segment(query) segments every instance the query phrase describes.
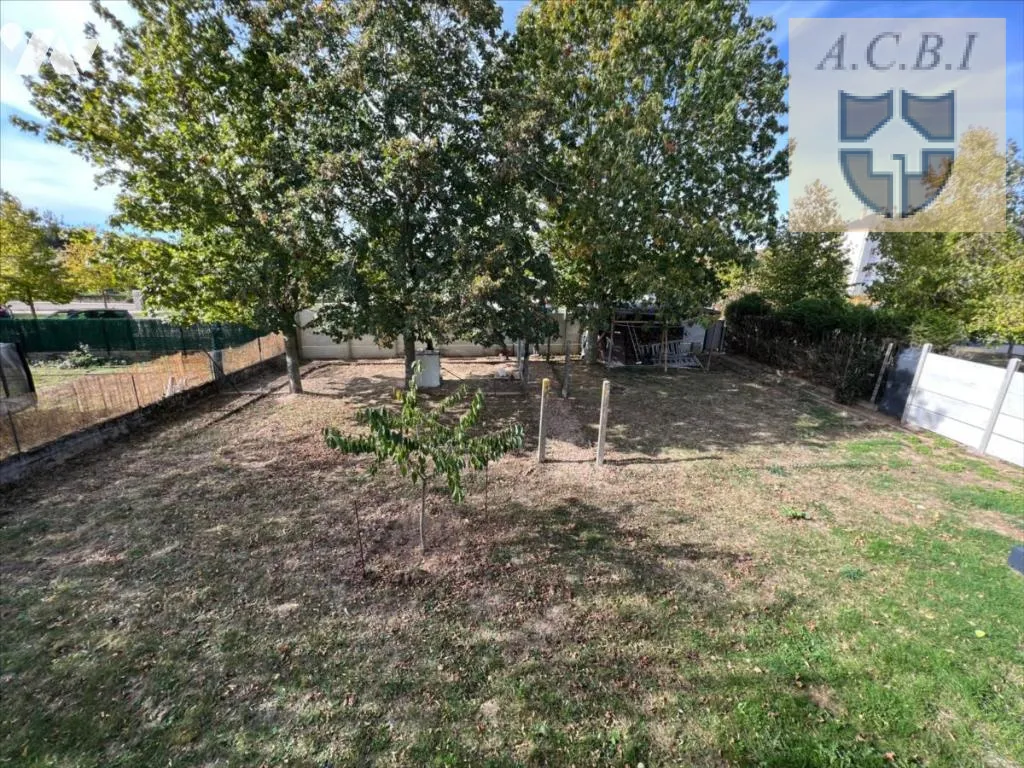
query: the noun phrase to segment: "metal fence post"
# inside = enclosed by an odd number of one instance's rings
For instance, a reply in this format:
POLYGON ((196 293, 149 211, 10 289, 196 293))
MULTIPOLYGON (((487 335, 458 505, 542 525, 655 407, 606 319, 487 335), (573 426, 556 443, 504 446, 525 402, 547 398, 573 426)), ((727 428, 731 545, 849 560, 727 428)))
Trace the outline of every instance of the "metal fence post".
POLYGON ((933 347, 930 343, 925 343, 922 348, 917 366, 901 419, 901 424, 906 425, 908 418, 908 412, 913 403, 914 399, 927 357, 933 347))
POLYGON ((604 379, 602 385, 602 394, 600 411, 598 439, 596 461, 596 466, 600 468, 603 464, 608 412, 610 395, 610 380, 604 379))
POLYGON ((537 463, 543 463, 545 459, 546 443, 546 404, 550 383, 550 378, 543 378, 541 389, 539 425, 537 463))
POLYGON ((889 342, 884 353, 883 360, 875 381, 871 398, 871 403, 875 405, 883 377, 890 360, 894 346, 894 342, 889 342))
POLYGON ((981 453, 985 453, 1002 409, 1007 393, 1021 362, 1019 358, 1011 358, 1007 363, 1003 380, 991 410, 985 430, 979 442, 978 449, 981 453))

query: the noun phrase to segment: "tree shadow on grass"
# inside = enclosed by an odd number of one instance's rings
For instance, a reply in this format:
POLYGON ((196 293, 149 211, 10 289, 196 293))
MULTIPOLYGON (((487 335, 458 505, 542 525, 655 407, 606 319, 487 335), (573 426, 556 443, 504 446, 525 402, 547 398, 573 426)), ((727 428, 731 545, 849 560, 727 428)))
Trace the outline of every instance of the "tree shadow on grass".
POLYGON ((796 445, 821 448, 838 439, 846 439, 877 430, 878 425, 847 411, 841 405, 828 406, 785 387, 753 381, 729 370, 652 372, 623 369, 589 369, 581 366, 574 372, 576 411, 583 425, 584 442, 596 442, 602 379, 612 381, 608 439, 609 449, 620 453, 656 456, 666 449, 710 453, 734 451, 749 446, 796 445))

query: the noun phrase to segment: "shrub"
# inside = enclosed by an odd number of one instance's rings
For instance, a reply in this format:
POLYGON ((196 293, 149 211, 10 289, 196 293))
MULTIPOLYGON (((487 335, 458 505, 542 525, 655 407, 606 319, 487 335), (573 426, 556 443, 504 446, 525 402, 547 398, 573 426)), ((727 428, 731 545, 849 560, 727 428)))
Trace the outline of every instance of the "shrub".
POLYGON ((963 322, 943 312, 931 310, 926 310, 919 315, 909 330, 912 343, 919 345, 926 343, 931 343, 937 351, 945 350, 964 339, 966 334, 963 322))
POLYGON ((847 403, 869 396, 888 341, 905 339, 909 333, 906 315, 858 304, 808 297, 775 311, 764 311, 764 299, 756 294, 749 294, 727 307, 727 338, 730 348, 767 364, 794 371, 805 378, 830 386, 838 403, 847 403))
POLYGON ((819 298, 805 297, 780 310, 777 314, 779 318, 793 323, 805 332, 815 335, 843 326, 845 319, 846 307, 844 303, 833 300, 819 298))
POLYGON ((884 352, 881 343, 859 334, 835 332, 830 343, 827 356, 832 367, 831 380, 834 398, 838 403, 849 404, 861 398, 869 397, 884 352))
POLYGON ((726 306, 724 314, 727 323, 734 323, 747 316, 763 316, 771 314, 771 306, 767 299, 757 293, 749 293, 740 297, 726 306))
POLYGON ((105 361, 93 354, 89 346, 83 343, 79 343, 78 347, 74 350, 66 355, 56 366, 63 369, 89 368, 104 365, 105 361))
MULTIPOLYGON (((369 472, 374 473, 385 464, 394 464, 401 474, 420 487, 421 495, 419 529, 421 551, 425 550, 424 523, 427 483, 436 476, 444 475, 453 500, 461 502, 465 494, 462 482, 463 469, 486 470, 489 464, 511 451, 521 449, 523 441, 522 425, 514 424, 488 434, 470 435, 483 412, 484 398, 482 391, 477 390, 470 400, 466 412, 456 419, 447 418, 448 411, 464 402, 470 396, 465 384, 430 410, 423 408, 419 399, 414 375, 411 386, 401 395, 401 407, 398 411, 383 407, 361 409, 357 415, 358 422, 369 427, 369 434, 362 436, 343 435, 336 428, 328 427, 322 431, 328 446, 346 454, 374 454, 374 459, 369 472)), ((362 560, 362 546, 357 512, 356 522, 362 560)), ((413 368, 418 374, 418 364, 413 368)))

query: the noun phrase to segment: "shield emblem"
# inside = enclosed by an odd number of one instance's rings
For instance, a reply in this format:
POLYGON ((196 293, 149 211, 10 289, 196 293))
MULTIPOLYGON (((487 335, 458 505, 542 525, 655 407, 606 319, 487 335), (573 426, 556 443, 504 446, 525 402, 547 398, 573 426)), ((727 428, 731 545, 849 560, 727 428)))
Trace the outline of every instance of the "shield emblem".
MULTIPOLYGON (((924 209, 939 195, 949 177, 954 159, 954 150, 950 148, 924 149, 921 153, 920 173, 907 172, 905 154, 892 155, 899 163, 899 205, 895 206, 894 197, 897 181, 890 172, 874 172, 872 150, 863 148, 851 149, 842 148, 839 152, 840 166, 848 187, 867 208, 881 215, 907 217, 924 209)), ((863 97, 839 91, 839 132, 841 142, 865 142, 893 118, 894 92, 890 91, 875 96, 863 97)), ((901 118, 929 142, 952 142, 954 138, 955 95, 953 91, 934 97, 925 97, 902 91, 900 102, 901 118)))

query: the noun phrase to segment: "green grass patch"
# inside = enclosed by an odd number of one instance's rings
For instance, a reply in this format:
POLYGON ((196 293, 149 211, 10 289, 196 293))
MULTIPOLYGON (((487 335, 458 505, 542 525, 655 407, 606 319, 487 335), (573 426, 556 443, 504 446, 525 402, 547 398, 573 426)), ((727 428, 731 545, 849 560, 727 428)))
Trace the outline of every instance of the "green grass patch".
POLYGON ((942 471, 954 474, 960 474, 972 472, 980 477, 987 479, 997 479, 1000 473, 993 467, 985 462, 975 459, 963 458, 955 461, 938 464, 937 468, 942 471))
POLYGON ((845 425, 847 420, 844 416, 829 408, 815 404, 797 418, 795 425, 800 432, 806 435, 834 430, 845 425))
POLYGON ((948 500, 959 507, 971 507, 998 512, 1011 516, 1024 518, 1024 493, 1020 490, 1011 491, 1003 489, 985 488, 974 486, 947 489, 946 495, 948 500))
POLYGON ((842 566, 839 571, 839 576, 849 581, 860 581, 866 576, 866 572, 863 569, 852 566, 842 566))
POLYGON ((848 442, 843 445, 847 452, 856 455, 875 455, 879 453, 885 453, 898 452, 903 449, 904 445, 902 441, 895 437, 885 437, 881 438, 874 438, 848 442))

